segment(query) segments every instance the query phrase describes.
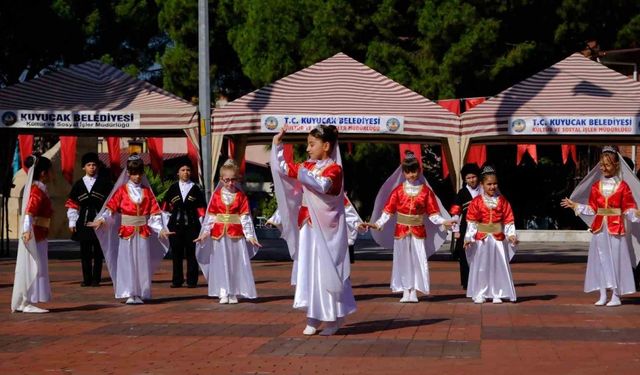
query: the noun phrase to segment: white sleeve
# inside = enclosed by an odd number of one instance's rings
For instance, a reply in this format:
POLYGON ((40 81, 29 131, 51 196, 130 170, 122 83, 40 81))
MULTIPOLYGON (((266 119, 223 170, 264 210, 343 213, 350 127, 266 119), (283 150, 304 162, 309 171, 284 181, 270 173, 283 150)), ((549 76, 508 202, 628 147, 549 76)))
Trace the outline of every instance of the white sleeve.
POLYGON ((280 172, 282 174, 287 175, 288 173, 288 167, 286 162, 284 158, 284 147, 282 141, 281 143, 277 145, 273 145, 271 146, 276 148, 276 155, 280 172))
POLYGON ((250 215, 240 215, 240 219, 242 226, 243 232, 246 239, 256 238, 255 232, 252 220, 250 215))
POLYGON ((628 209, 625 213, 625 214, 627 217, 627 219, 633 223, 635 223, 640 222, 640 218, 638 218, 635 214, 636 210, 634 209, 628 209))
POLYGON ((202 225, 201 232, 210 232, 216 220, 216 216, 212 214, 208 213, 207 214, 204 218, 202 225))
POLYGON ((595 215, 595 211, 588 205, 581 204, 577 203, 575 208, 574 211, 576 215, 580 215, 580 214, 588 216, 592 216, 595 215))
POLYGON ((511 224, 506 224, 504 227, 503 233, 508 237, 512 236, 516 236, 516 228, 514 223, 509 223, 511 224))
POLYGON ((363 222, 362 220, 355 209, 352 204, 345 206, 345 218, 347 225, 348 230, 351 232, 356 231, 358 230, 358 226, 363 222))
POLYGON ((299 167, 298 172, 298 181, 305 186, 318 192, 326 194, 332 186, 332 182, 330 178, 319 176, 314 175, 311 171, 303 167, 299 167))
POLYGON ((112 217, 112 213, 110 209, 105 209, 105 210, 101 216, 100 217, 96 217, 95 220, 100 220, 100 219, 104 221, 108 221, 112 217))
POLYGON ((460 231, 460 222, 459 224, 460 217, 459 215, 455 215, 451 218, 454 222, 451 228, 451 231, 455 233, 459 233, 460 231))
POLYGON ((440 225, 444 223, 447 220, 438 214, 433 214, 429 216, 429 219, 432 223, 436 225, 440 225))
POLYGON ((161 214, 157 214, 155 215, 151 215, 148 220, 147 224, 154 232, 159 233, 164 227, 163 223, 162 216, 161 214))
POLYGON ((279 210, 276 210, 273 214, 267 221, 268 224, 271 224, 275 226, 279 226, 282 224, 282 220, 279 213, 279 210))
POLYGON ((384 226, 389 220, 391 217, 391 215, 386 212, 383 211, 381 217, 374 223, 378 226, 379 230, 382 230, 384 226))
POLYGON ((27 214, 25 214, 24 218, 23 227, 23 231, 24 233, 33 231, 32 230, 33 220, 31 216, 27 214))
POLYGON ((73 228, 76 227, 77 220, 79 219, 79 213, 77 209, 73 208, 68 208, 67 212, 67 216, 69 224, 68 223, 69 228, 73 228))
POLYGON ((478 230, 477 228, 477 224, 474 222, 468 222, 466 232, 464 237, 464 241, 467 242, 475 242, 474 237, 478 230))

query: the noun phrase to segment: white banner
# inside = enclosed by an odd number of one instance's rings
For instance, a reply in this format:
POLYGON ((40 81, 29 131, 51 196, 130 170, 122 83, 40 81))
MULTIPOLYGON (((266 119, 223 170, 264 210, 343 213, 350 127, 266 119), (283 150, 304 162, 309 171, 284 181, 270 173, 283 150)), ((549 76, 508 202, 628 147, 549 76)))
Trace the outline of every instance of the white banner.
POLYGON ((340 133, 403 133, 404 116, 386 115, 382 116, 378 115, 343 115, 308 114, 304 115, 261 115, 261 128, 263 132, 278 132, 283 126, 287 126, 287 132, 307 133, 319 125, 335 125, 340 133))
POLYGON ((639 123, 637 118, 633 117, 609 116, 555 116, 553 117, 525 117, 511 118, 509 121, 509 133, 513 135, 611 135, 640 134, 638 127, 639 123))
POLYGON ((22 128, 53 129, 136 129, 140 128, 140 114, 136 112, 112 111, 43 111, 21 110, 0 110, 0 127, 22 128))

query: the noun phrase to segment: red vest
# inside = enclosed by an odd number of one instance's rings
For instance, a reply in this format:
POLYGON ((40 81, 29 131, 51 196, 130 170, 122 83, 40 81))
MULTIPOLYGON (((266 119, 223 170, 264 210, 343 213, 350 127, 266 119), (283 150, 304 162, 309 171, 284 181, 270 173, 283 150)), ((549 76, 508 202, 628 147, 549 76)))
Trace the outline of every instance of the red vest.
MULTIPOLYGON (((498 202, 496 207, 492 209, 486 205, 483 199, 483 194, 480 194, 473 199, 468 207, 467 216, 467 221, 479 224, 486 224, 499 223, 503 225, 514 223, 514 217, 512 209, 508 201, 501 195, 498 198, 498 202)), ((491 233, 496 240, 501 241, 505 239, 505 236, 503 230, 491 233)), ((479 229, 474 238, 477 240, 481 240, 487 237, 489 233, 481 232, 479 229)))
POLYGON ((47 194, 34 183, 31 187, 29 199, 25 213, 31 216, 33 224, 33 232, 36 242, 38 242, 46 239, 49 232, 49 223, 53 213, 51 201, 47 194))
POLYGON ((412 235, 418 238, 426 238, 426 229, 424 225, 424 215, 430 216, 434 214, 439 214, 439 209, 435 194, 427 185, 423 184, 420 190, 416 196, 408 195, 401 184, 393 190, 383 210, 390 215, 398 213, 398 221, 395 227, 394 238, 399 239, 403 238, 408 235, 412 235), (408 220, 415 221, 415 223, 405 224, 408 220))
MULTIPOLYGON (((109 209, 113 212, 117 212, 123 215, 136 216, 146 216, 147 218, 152 215, 161 214, 160 208, 151 189, 147 187, 142 186, 142 201, 138 204, 134 202, 129 195, 126 183, 118 188, 106 206, 109 209)), ((141 237, 148 238, 152 231, 147 224, 138 226, 121 225, 119 231, 119 236, 124 239, 131 238, 135 233, 139 233, 141 237)))
POLYGON ((607 228, 610 234, 617 235, 625 235, 625 228, 623 215, 628 210, 637 208, 632 192, 628 185, 625 181, 621 181, 613 192, 609 197, 605 197, 602 193, 600 187, 600 180, 592 185, 589 201, 589 205, 596 213, 596 214, 591 226, 591 232, 596 233, 601 232, 605 219, 605 215, 598 213, 598 209, 615 209, 619 210, 619 214, 615 215, 606 215, 607 228))
POLYGON ((212 215, 217 215, 216 220, 211 230, 210 234, 213 239, 218 240, 226 235, 231 238, 244 238, 243 228, 240 222, 240 216, 250 214, 248 200, 246 194, 241 191, 237 191, 234 196, 234 200, 227 206, 222 199, 221 189, 217 189, 214 193, 208 208, 208 213, 212 215))

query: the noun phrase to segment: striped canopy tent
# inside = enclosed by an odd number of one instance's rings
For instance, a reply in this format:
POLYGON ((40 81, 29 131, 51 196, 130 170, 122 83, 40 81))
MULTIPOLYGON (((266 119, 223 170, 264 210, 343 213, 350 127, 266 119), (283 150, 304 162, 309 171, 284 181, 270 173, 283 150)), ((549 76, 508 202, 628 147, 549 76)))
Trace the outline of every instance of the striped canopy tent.
POLYGON ((630 143, 640 140, 636 119, 640 116, 640 83, 585 57, 576 52, 565 59, 513 86, 461 115, 461 147, 464 152, 470 143, 568 143, 587 144, 597 142, 630 143))
MULTIPOLYGON (((353 133, 341 132, 340 139, 347 142, 378 141, 405 143, 442 143, 449 148, 458 146, 459 128, 459 121, 458 117, 431 101, 348 56, 342 52, 290 75, 240 98, 219 109, 213 111, 212 131, 213 137, 212 155, 219 155, 223 136, 231 136, 243 144, 270 143, 275 132, 262 131, 261 119, 266 115, 325 115, 402 116, 404 120, 403 132, 397 133, 353 133)), ((296 135, 290 135, 288 139, 304 140, 303 133, 296 135)), ((235 157, 241 158, 242 149, 235 157)), ((452 160, 455 168, 456 160, 452 160)))
MULTIPOLYGON (((53 133, 63 135, 83 135, 134 136, 148 135, 161 136, 180 136, 186 133, 198 146, 198 112, 194 105, 170 93, 147 82, 135 78, 112 66, 94 60, 49 73, 39 78, 16 84, 0 90, 0 112, 11 111, 17 112, 24 111, 53 113, 62 111, 76 113, 83 111, 99 113, 112 112, 132 113, 139 115, 139 125, 126 128, 117 127, 93 129, 73 127, 22 128, 12 127, 20 133, 53 133)), ((0 121, 0 130, 11 128, 0 121)))

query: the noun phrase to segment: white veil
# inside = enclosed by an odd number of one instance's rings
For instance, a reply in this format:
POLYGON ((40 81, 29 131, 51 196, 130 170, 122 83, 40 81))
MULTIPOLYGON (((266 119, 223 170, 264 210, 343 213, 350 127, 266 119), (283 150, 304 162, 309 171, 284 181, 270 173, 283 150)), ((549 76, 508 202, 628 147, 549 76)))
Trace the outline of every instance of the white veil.
MULTIPOLYGON (((372 220, 379 218, 393 190, 406 180, 402 171, 402 167, 400 165, 384 183, 377 194, 372 215, 372 220)), ((427 234, 425 242, 425 249, 427 258, 434 254, 441 246, 445 241, 448 233, 444 226, 433 224, 425 214, 424 222, 427 234)), ((394 235, 397 219, 397 215, 393 215, 390 219, 384 226, 382 231, 372 230, 372 236, 378 245, 387 249, 393 249, 394 245, 394 235)), ((449 214, 442 204, 436 194, 436 200, 438 204, 440 216, 447 220, 451 218, 449 214)), ((431 187, 422 173, 421 173, 418 181, 425 184, 431 189, 431 187)))
POLYGON ((12 294, 11 307, 12 313, 24 302, 29 289, 37 277, 38 271, 38 255, 35 237, 33 234, 30 240, 25 244, 22 238, 24 233, 23 226, 26 211, 30 196, 31 187, 33 183, 34 170, 36 162, 29 168, 26 181, 24 187, 18 233, 18 246, 14 282, 12 294))
MULTIPOLYGON (((344 282, 350 275, 350 263, 345 261, 348 251, 348 238, 344 207, 344 183, 342 182, 340 192, 336 195, 321 194, 311 189, 306 188, 295 179, 280 173, 276 147, 272 147, 270 165, 274 181, 274 188, 278 204, 278 208, 282 221, 282 237, 287 243, 292 259, 297 259, 297 252, 299 241, 299 230, 297 224, 298 213, 302 203, 303 193, 312 223, 311 229, 316 240, 315 244, 318 248, 319 260, 321 269, 326 272, 323 276, 327 290, 332 293, 337 294, 342 293, 344 282)), ((331 153, 331 158, 342 167, 342 163, 337 142, 331 153)))
MULTIPOLYGON (((118 234, 121 223, 121 214, 117 212, 113 212, 107 223, 94 230, 100 243, 104 256, 114 287, 117 279, 117 263, 120 239, 118 234)), ((168 251, 169 247, 169 240, 161 238, 157 235, 153 234, 149 236, 150 266, 152 270, 155 270, 168 251)), ((107 208, 107 204, 118 189, 128 181, 128 174, 125 168, 120 175, 102 207, 96 216, 96 218, 102 217, 107 208)), ((150 187, 148 180, 143 173, 141 186, 150 187)), ((163 222, 166 221, 165 215, 163 215, 163 222)), ((152 198, 155 199, 155 194, 152 198)))
MULTIPOLYGON (((583 179, 574 190, 570 197, 572 201, 585 204, 588 203, 592 185, 602 178, 602 173, 600 169, 600 161, 583 179)), ((635 268, 640 260, 640 225, 636 224, 630 223, 624 214, 625 229, 632 235, 626 237, 629 242, 630 254, 632 264, 635 268)), ((624 160, 622 156, 618 152, 619 164, 619 177, 628 184, 633 194, 636 204, 640 203, 640 181, 624 160)), ((595 216, 582 215, 581 213, 580 218, 590 227, 595 216)))

